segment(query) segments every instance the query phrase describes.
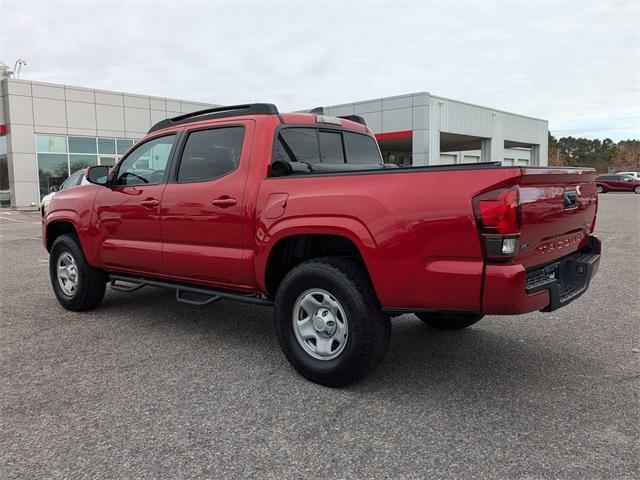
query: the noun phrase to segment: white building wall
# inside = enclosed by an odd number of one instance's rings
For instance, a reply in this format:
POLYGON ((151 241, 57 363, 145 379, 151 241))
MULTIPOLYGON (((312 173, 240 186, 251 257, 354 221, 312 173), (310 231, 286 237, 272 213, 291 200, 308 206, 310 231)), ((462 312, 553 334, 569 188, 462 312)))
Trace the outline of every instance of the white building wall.
MULTIPOLYGON (((539 158, 535 158, 536 164, 547 165, 548 121, 496 110, 446 98, 431 96, 432 104, 438 104, 437 118, 431 115, 432 121, 438 121, 438 135, 434 133, 433 137, 434 144, 436 135, 439 143, 439 133, 442 132, 479 137, 486 139, 483 143, 483 149, 487 155, 483 160, 488 161, 502 161, 504 157, 504 142, 509 141, 538 146, 539 158)), ((439 155, 433 154, 431 159, 434 163, 439 161, 439 155)))
POLYGON ((440 152, 440 137, 442 132, 477 137, 482 143, 483 161, 502 161, 505 156, 505 140, 534 146, 535 155, 533 160, 541 165, 547 165, 548 121, 515 114, 432 95, 426 92, 417 93, 325 107, 326 114, 335 116, 355 114, 362 116, 375 134, 412 130, 413 165, 436 165, 442 163, 440 152))
MULTIPOLYGON (((476 163, 481 161, 482 150, 465 150, 463 151, 453 151, 441 152, 440 157, 440 164, 446 164, 471 163, 476 163)), ((506 148, 503 151, 503 158, 501 161, 503 166, 523 166, 531 164, 532 151, 528 149, 506 148)))
POLYGON ((438 105, 439 125, 439 130, 445 132, 490 138, 495 133, 494 116, 492 111, 488 109, 451 100, 440 97, 432 97, 433 103, 438 105))
POLYGON ((410 131, 412 136, 413 152, 413 165, 428 165, 429 151, 429 94, 424 92, 417 93, 325 107, 325 112, 329 115, 336 116, 356 114, 362 116, 374 133, 385 133, 410 131))
POLYGON ((35 134, 50 134, 139 139, 145 135, 151 125, 163 119, 213 106, 209 104, 159 97, 155 97, 22 80, 7 79, 0 81, 3 109, 1 124, 9 125, 6 138, 11 196, 11 205, 17 207, 30 207, 39 203, 38 170, 35 148, 35 134))

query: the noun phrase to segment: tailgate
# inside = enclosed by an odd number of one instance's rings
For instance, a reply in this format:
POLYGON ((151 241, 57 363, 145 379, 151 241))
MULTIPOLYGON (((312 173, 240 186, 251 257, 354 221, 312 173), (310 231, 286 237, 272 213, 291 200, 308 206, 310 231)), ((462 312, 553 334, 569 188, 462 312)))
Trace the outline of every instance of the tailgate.
POLYGON ((586 247, 588 243, 588 235, 592 230, 597 209, 597 197, 595 181, 596 173, 594 169, 562 168, 523 168, 519 186, 521 207, 521 232, 518 253, 514 259, 527 268, 548 263, 586 247))

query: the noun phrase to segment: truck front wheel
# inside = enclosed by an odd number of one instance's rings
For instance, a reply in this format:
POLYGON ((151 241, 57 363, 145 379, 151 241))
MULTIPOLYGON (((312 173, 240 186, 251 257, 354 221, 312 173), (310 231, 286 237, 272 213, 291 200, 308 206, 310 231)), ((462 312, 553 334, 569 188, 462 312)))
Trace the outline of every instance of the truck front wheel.
POLYGON ((304 377, 319 384, 335 387, 349 385, 365 377, 380 363, 388 347, 390 335, 390 319, 381 311, 365 271, 354 261, 338 258, 321 258, 305 262, 292 269, 286 276, 278 289, 275 301, 276 328, 280 346, 291 365, 304 377))
POLYGON ((53 289, 59 303, 67 310, 80 311, 94 308, 100 304, 105 294, 106 286, 106 277, 103 271, 94 268, 87 263, 80 245, 75 235, 64 234, 57 238, 52 245, 50 253, 50 276, 53 289))
POLYGON ((480 313, 448 312, 416 312, 415 315, 425 323, 432 327, 447 330, 456 330, 465 328, 476 323, 484 317, 484 315, 480 313))

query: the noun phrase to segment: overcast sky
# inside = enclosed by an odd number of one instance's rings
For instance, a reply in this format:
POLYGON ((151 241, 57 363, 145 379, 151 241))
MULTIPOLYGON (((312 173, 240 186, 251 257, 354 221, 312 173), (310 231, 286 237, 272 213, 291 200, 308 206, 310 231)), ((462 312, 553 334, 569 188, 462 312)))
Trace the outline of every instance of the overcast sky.
POLYGON ((0 0, 0 59, 11 66, 18 57, 28 61, 21 78, 223 104, 259 101, 275 103, 284 111, 422 91, 549 120, 552 134, 601 138, 640 138, 640 1, 595 2, 517 1, 402 2, 188 2, 179 0, 146 2, 39 2, 0 0))

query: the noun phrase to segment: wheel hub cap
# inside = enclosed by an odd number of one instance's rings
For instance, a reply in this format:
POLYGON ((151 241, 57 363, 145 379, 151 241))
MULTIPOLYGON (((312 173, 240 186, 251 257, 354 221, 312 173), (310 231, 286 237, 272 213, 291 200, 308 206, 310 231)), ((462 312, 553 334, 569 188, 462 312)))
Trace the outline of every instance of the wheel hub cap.
POLYGON ((337 328, 337 323, 333 314, 331 311, 325 308, 321 308, 317 310, 313 317, 313 322, 315 330, 320 334, 328 337, 332 336, 335 332, 337 328))
POLYGON ((348 337, 348 324, 346 315, 342 306, 334 296, 322 289, 311 289, 302 293, 298 298, 294 306, 292 318, 295 336, 301 346, 308 355, 320 360, 332 360, 342 353, 346 345, 348 337))
POLYGON ((68 252, 64 252, 59 256, 56 267, 58 283, 64 294, 71 296, 75 295, 78 283, 78 274, 77 265, 72 255, 68 252))

